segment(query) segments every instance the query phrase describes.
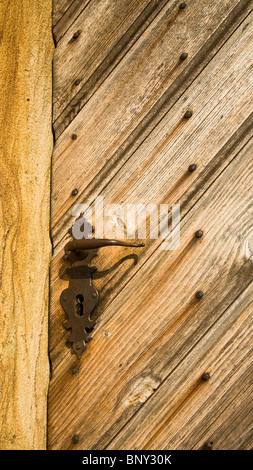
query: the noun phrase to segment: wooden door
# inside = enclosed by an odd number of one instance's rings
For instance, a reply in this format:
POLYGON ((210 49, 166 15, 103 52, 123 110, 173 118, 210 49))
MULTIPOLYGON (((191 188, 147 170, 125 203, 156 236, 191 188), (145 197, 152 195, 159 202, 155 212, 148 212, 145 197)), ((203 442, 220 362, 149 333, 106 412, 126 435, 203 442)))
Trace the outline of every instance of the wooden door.
POLYGON ((251 338, 253 230, 251 204, 252 160, 252 32, 253 28, 252 1, 244 0, 201 1, 111 0, 72 1, 54 0, 53 15, 56 48, 54 58, 54 101, 53 105, 55 144, 52 165, 52 214, 51 229, 54 252, 51 270, 50 331, 50 355, 52 368, 48 406, 48 449, 201 449, 204 445, 217 449, 249 449, 253 443, 250 433, 250 358, 251 338), (64 247, 71 237, 68 231, 76 219, 71 210, 78 204, 88 204, 93 208, 97 196, 103 196, 104 205, 119 204, 125 210, 128 204, 168 204, 170 229, 172 205, 180 205, 180 245, 173 250, 161 250, 162 238, 145 237, 145 248, 102 247, 95 263, 98 269, 94 274, 94 283, 100 294, 100 301, 94 312, 97 322, 86 350, 79 360, 67 346, 69 333, 62 328, 65 317, 60 302, 60 294, 68 285, 64 247))

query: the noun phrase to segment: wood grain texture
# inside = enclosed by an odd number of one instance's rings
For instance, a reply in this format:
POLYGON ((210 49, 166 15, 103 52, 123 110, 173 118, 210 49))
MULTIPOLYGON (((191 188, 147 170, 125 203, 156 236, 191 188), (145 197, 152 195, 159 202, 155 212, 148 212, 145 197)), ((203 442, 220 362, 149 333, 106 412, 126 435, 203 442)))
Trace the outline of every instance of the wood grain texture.
MULTIPOLYGON (((53 17, 52 23, 54 28, 55 26, 67 12, 70 7, 71 6, 76 3, 77 3, 76 0, 54 0, 53 7, 52 17, 53 17)), ((78 3, 80 3, 79 0, 78 3)))
MULTIPOLYGON (((252 244, 252 223, 250 218, 251 204, 250 183, 252 176, 252 165, 249 160, 253 149, 251 143, 239 154, 187 215, 184 219, 180 249, 170 253, 159 250, 117 296, 107 309, 107 315, 102 317, 84 361, 79 366, 78 374, 71 378, 71 366, 74 360, 69 356, 60 363, 51 383, 51 398, 53 402, 50 414, 50 441, 54 448, 74 448, 65 430, 66 422, 80 437, 80 448, 93 449, 104 448, 126 423, 154 393, 157 406, 150 408, 146 418, 152 424, 161 402, 156 395, 165 380, 169 375, 197 345, 226 309, 247 286, 252 278, 252 253, 246 252, 247 241, 252 244), (197 226, 206 230, 204 238, 197 246, 192 237, 197 226), (194 298, 194 293, 201 288, 205 293, 205 297, 201 303, 194 298), (72 394, 75 393, 75 409, 79 408, 79 413, 72 413, 72 394), (244 187, 246 191, 235 191, 235 181, 240 181, 239 188, 244 187), (64 415, 62 414, 61 399, 64 394, 64 415), (228 200, 231 208, 228 214, 227 207, 228 200)), ((118 447, 131 449, 132 443, 125 436, 118 447)), ((201 368, 193 368, 197 376, 204 372, 210 361, 206 361, 201 368)), ((144 436, 142 419, 129 437, 137 434, 137 428, 144 436)), ((190 392, 186 384, 182 383, 183 398, 190 392)), ((177 404, 181 391, 177 389, 173 396, 177 404)), ((218 330, 214 329, 211 341, 216 342, 218 330)), ((143 441, 139 440, 136 445, 139 449, 143 448, 143 441)), ((185 372, 190 375, 189 366, 187 362, 185 372)), ((224 326, 223 335, 228 330, 224 326)))
MULTIPOLYGON (((166 203, 170 206, 175 203, 180 203, 182 216, 186 214, 205 190, 237 153, 249 137, 249 130, 252 125, 251 102, 249 91, 250 84, 246 78, 252 65, 248 58, 248 45, 251 37, 250 26, 244 29, 248 18, 201 75, 201 84, 197 81, 187 90, 146 140, 120 170, 120 175, 114 176, 101 194, 104 196, 104 204, 120 202, 126 208, 126 204, 148 200, 155 204, 166 203), (182 120, 182 115, 188 106, 193 106, 194 114, 190 121, 182 120), (187 170, 189 164, 193 161, 197 163, 197 171, 190 176, 187 170), (226 64, 220 65, 223 54, 230 58, 226 64), (198 140, 195 133, 196 124, 198 128, 198 140), (229 116, 223 111, 229 108, 229 116), (235 132, 239 127, 239 135, 235 132)), ((138 255, 138 265, 132 257, 117 265, 119 258, 130 255, 128 250, 107 249, 108 257, 96 260, 99 270, 106 275, 95 275, 97 288, 101 291, 101 300, 97 310, 98 314, 104 312, 112 299, 150 257, 161 241, 145 240, 146 247, 143 253, 131 251, 132 254, 138 255)), ((59 293, 67 286, 67 280, 58 278, 62 263, 63 246, 69 238, 66 229, 67 225, 65 219, 61 234, 62 240, 54 251, 51 280, 52 292, 52 304, 55 314, 51 322, 52 334, 50 340, 50 348, 54 360, 62 348, 62 333, 57 326, 62 316, 61 308, 58 304, 59 293)))
POLYGON ((60 41, 57 48, 54 63, 54 129, 56 138, 74 118, 94 93, 141 35, 167 2, 167 0, 153 0, 149 3, 147 0, 139 2, 133 1, 110 2, 106 0, 102 2, 93 0, 87 8, 60 41), (74 83, 77 78, 81 81, 77 88, 74 83), (80 37, 74 39, 73 37, 77 31, 80 37), (73 54, 75 58, 73 69, 73 54))
POLYGON ((52 7, 51 0, 13 2, 2 0, 0 9, 1 39, 0 67, 1 71, 1 108, 0 112, 1 128, 1 210, 0 214, 1 280, 1 310, 0 325, 1 331, 0 364, 1 389, 0 398, 0 448, 6 450, 45 449, 47 437, 47 396, 49 377, 48 344, 48 315, 49 265, 51 253, 51 246, 49 234, 50 198, 50 176, 52 145, 53 144, 51 120, 52 72, 53 43, 51 29, 51 19, 52 7))
MULTIPOLYGON (((200 63, 202 68, 209 61, 212 55, 229 36, 240 22, 240 16, 245 15, 250 2, 249 0, 243 0, 232 4, 228 11, 224 10, 221 4, 221 24, 216 29, 215 22, 208 29, 202 28, 204 47, 188 61, 179 67, 180 62, 166 64, 166 58, 169 50, 174 57, 173 44, 176 35, 170 35, 165 42, 160 33, 156 39, 154 32, 148 27, 161 10, 159 23, 164 25, 164 33, 168 29, 168 35, 172 25, 177 26, 177 31, 181 29, 182 21, 186 24, 192 20, 192 11, 199 12, 201 22, 203 10, 208 16, 208 9, 212 8, 209 19, 211 23, 213 13, 216 9, 216 5, 203 5, 204 10, 198 8, 198 4, 192 4, 189 15, 186 10, 179 10, 179 0, 171 2, 151 0, 127 30, 125 26, 130 19, 127 14, 128 10, 121 1, 120 15, 124 20, 117 29, 118 43, 113 36, 107 34, 108 29, 114 30, 116 26, 110 27, 111 17, 110 10, 114 10, 113 1, 111 7, 105 2, 108 7, 108 14, 101 16, 101 8, 97 11, 91 8, 94 2, 88 8, 59 43, 54 63, 55 79, 54 131, 57 138, 70 123, 124 56, 134 45, 138 38, 147 30, 143 39, 135 47, 135 51, 140 51, 141 47, 146 50, 147 44, 157 42, 162 41, 161 47, 157 49, 157 61, 164 56, 165 61, 159 67, 163 72, 163 76, 167 75, 169 80, 172 74, 177 76, 178 80, 168 81, 170 85, 152 109, 153 119, 162 106, 164 112, 164 104, 169 105, 177 93, 179 85, 183 79, 186 87, 186 79, 190 84, 193 76, 198 75, 200 63), (72 41, 74 31, 81 31, 78 40, 72 41), (69 86, 65 93, 65 99, 60 95, 68 82, 69 86), (66 58, 66 53, 75 57, 74 61, 66 58), (79 86, 73 86, 76 79, 80 80, 79 86), (162 51, 167 45, 167 53, 162 51), (97 22, 91 15, 96 16, 97 22), (97 58, 101 58, 100 63, 97 58), (58 87, 61 82, 62 87, 58 87), (61 111, 58 106, 62 106, 61 111), (93 57, 93 61, 89 60, 93 57)), ((184 36, 178 37, 183 47, 188 46, 184 36)), ((140 67, 140 71, 146 70, 145 57, 144 62, 140 67)), ((131 72, 131 62, 128 68, 131 72)), ((178 51, 180 56, 180 44, 178 51)))
POLYGON ((144 0, 140 2, 133 1, 109 2, 106 0, 93 0, 70 29, 59 44, 56 50, 54 62, 54 119, 56 119, 69 101, 74 97, 77 91, 89 78, 89 77, 105 58, 110 50, 114 48, 121 37, 129 28, 136 18, 148 4, 148 0, 144 0), (73 39, 73 34, 77 31, 81 34, 77 39, 73 39), (78 87, 74 86, 75 79, 80 79, 80 84, 78 87), (99 36, 99 41, 93 40, 99 36))
MULTIPOLYGON (((201 10, 198 2, 192 0, 180 13, 178 1, 169 2, 156 14, 145 19, 141 36, 128 36, 152 2, 138 15, 130 8, 120 26, 108 44, 106 34, 99 28, 111 25, 108 1, 108 17, 101 18, 98 10, 91 14, 93 1, 88 5, 82 18, 92 24, 98 19, 93 38, 95 51, 103 42, 108 48, 100 52, 101 64, 90 64, 71 48, 67 40, 77 28, 78 20, 61 36, 59 47, 69 47, 67 61, 76 67, 65 67, 59 53, 57 67, 62 70, 61 80, 72 80, 76 72, 86 66, 84 81, 74 94, 69 89, 64 102, 65 107, 55 121, 56 141, 53 162, 52 210, 52 229, 54 252, 51 274, 50 352, 52 363, 52 377, 49 396, 49 449, 167 449, 200 449, 206 440, 213 440, 216 448, 250 449, 250 398, 249 354, 251 346, 252 272, 253 235, 251 198, 252 162, 252 98, 250 77, 252 70, 252 28, 251 1, 238 0, 213 3, 203 0, 201 10), (63 247, 70 237, 67 232, 74 220, 70 211, 76 203, 93 203, 97 194, 104 196, 104 204, 149 202, 157 205, 179 203, 181 207, 181 243, 177 250, 168 253, 161 250, 161 240, 146 239, 143 250, 101 249, 94 281, 102 297, 95 313, 98 319, 91 343, 80 362, 71 355, 65 344, 68 335, 61 327, 64 315, 59 303, 60 293, 68 286, 67 264, 62 261, 63 247), (108 75, 104 66, 108 57, 112 58, 116 58, 108 75), (204 229, 204 237, 197 241, 193 235, 197 229, 204 229), (209 372, 212 378, 206 384, 201 379, 202 372, 209 372), (88 82, 91 95, 83 99, 82 94, 88 82), (201 288, 205 296, 199 302, 194 295, 201 288), (194 111, 190 120, 182 118, 187 109, 194 111), (179 53, 188 52, 187 61, 179 62, 179 53), (124 25, 129 13, 133 22, 127 30, 124 25), (196 162, 197 170, 190 174, 187 167, 196 162), (79 434, 79 442, 74 444, 71 437, 79 434), (70 196, 73 188, 79 189, 76 197, 70 196), (72 132, 78 137, 71 141, 72 132)), ((79 47, 85 49, 85 37, 81 33, 79 47)))
MULTIPOLYGON (((235 442, 241 437, 242 429, 249 428, 252 422, 252 408, 251 403, 252 383, 251 362, 253 329, 252 321, 253 295, 253 282, 249 286, 213 324, 195 347, 170 374, 159 389, 158 393, 153 395, 131 421, 107 448, 114 449, 120 448, 131 449, 139 448, 146 449, 201 449, 206 441, 214 442, 214 449, 227 450, 236 447, 235 442), (206 370, 212 378, 207 382, 202 382, 201 377, 206 370)), ((243 438, 240 445, 245 449, 249 447, 243 445, 243 438)))
MULTIPOLYGON (((227 10, 223 5, 216 9, 211 2, 206 0, 206 14, 210 22, 210 29, 201 27, 202 15, 199 8, 195 8, 192 1, 192 10, 188 9, 187 17, 176 16, 176 20, 167 27, 167 14, 163 11, 159 14, 150 27, 126 56, 120 64, 97 91, 95 95, 79 113, 78 118, 73 120, 66 131, 58 138, 55 146, 53 164, 53 174, 59 175, 52 182, 53 195, 52 214, 53 237, 57 228, 57 224, 73 203, 71 192, 73 188, 78 188, 80 197, 84 200, 97 194, 99 184, 105 187, 107 183, 123 164, 129 156, 124 150, 133 143, 130 137, 134 134, 139 125, 143 126, 143 121, 155 105, 177 80, 186 64, 180 62, 178 51, 188 50, 189 58, 197 58, 201 49, 206 50, 208 41, 215 31, 222 26, 222 22, 235 6, 236 1, 228 2, 227 10), (74 132, 79 137, 73 142, 70 137, 74 132), (85 132, 83 132, 83 123, 85 123, 85 132), (139 83, 142 84, 140 93, 139 83), (187 43, 185 35, 187 30, 187 43), (182 31, 179 36, 178 31, 182 31)), ((185 88, 189 84, 181 83, 180 91, 185 88)), ((183 108, 181 118, 185 112, 183 108)))
POLYGON ((70 0, 64 1, 66 0, 54 1, 53 16, 53 33, 56 44, 63 37, 66 32, 90 2, 92 0, 73 0, 75 1, 70 0))

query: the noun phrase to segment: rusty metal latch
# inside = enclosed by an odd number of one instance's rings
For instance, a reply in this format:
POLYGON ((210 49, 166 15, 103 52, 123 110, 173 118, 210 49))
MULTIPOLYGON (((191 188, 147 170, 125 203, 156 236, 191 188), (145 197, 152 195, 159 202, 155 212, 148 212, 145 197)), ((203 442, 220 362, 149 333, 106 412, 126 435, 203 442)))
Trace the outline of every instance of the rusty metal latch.
POLYGON ((65 251, 64 259, 70 260, 71 265, 69 272, 70 278, 69 283, 69 287, 61 293, 60 301, 68 320, 62 325, 67 329, 71 329, 71 333, 68 339, 72 346, 72 350, 77 356, 80 359, 87 346, 87 342, 91 340, 90 335, 95 325, 95 321, 91 319, 91 315, 97 304, 99 299, 99 294, 92 282, 92 274, 97 268, 91 265, 92 259, 98 255, 98 251, 99 247, 114 246, 139 247, 145 246, 141 243, 129 243, 124 241, 111 239, 99 239, 92 238, 88 239, 74 240, 67 243, 64 249, 65 251))

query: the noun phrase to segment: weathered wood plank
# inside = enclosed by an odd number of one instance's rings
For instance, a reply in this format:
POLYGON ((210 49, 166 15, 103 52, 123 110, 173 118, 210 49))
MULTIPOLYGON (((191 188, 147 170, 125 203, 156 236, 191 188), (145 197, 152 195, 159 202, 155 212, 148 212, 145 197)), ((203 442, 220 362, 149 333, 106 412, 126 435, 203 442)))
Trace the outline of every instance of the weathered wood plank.
POLYGON ((142 34, 155 17, 168 1, 166 0, 143 0, 138 2, 122 0, 116 2, 105 0, 93 0, 89 6, 72 26, 57 47, 54 62, 54 128, 56 138, 73 119, 127 52, 142 34), (77 77, 81 82, 78 87, 73 85, 77 77), (73 36, 76 32, 80 33, 78 38, 73 40, 73 36))
POLYGON ((54 0, 53 9, 53 32, 56 43, 63 37, 66 32, 78 17, 81 13, 92 0, 54 0))
MULTIPOLYGON (((76 448, 104 448, 144 403, 158 389, 164 390, 162 384, 173 371, 182 368, 190 379, 190 384, 185 380, 177 384, 176 398, 188 396, 196 385, 196 380, 209 364, 211 359, 198 363, 203 354, 203 344, 208 344, 208 350, 217 345, 217 336, 210 333, 223 313, 247 286, 252 278, 252 247, 251 196, 250 191, 253 169, 252 144, 246 146, 196 204, 184 219, 181 229, 182 234, 180 248, 174 252, 157 251, 156 256, 144 265, 140 271, 117 296, 107 310, 108 318, 103 318, 85 355, 85 360, 79 364, 79 372, 72 376, 73 357, 68 356, 58 365, 57 374, 53 375, 49 400, 51 404, 49 434, 50 448, 73 448, 71 433, 80 435, 76 448), (197 226, 204 229, 205 235, 198 244, 192 238, 197 226), (200 303, 193 296, 199 288, 206 293, 200 303), (72 415, 73 393, 75 397, 75 409, 80 411, 72 415), (194 378, 189 366, 195 357, 194 378), (64 396, 64 414, 62 407, 62 396, 64 396), (189 361, 183 361, 189 356, 189 361)), ((219 328, 220 350, 227 344, 233 344, 234 329, 232 315, 224 316, 223 329, 219 328)), ((146 434, 142 420, 141 431, 144 437, 138 441, 138 447, 142 448, 146 434)), ((245 350, 240 357, 236 348, 230 358, 238 357, 238 363, 245 358, 245 350)), ((158 414, 157 407, 162 410, 161 402, 155 398, 156 406, 152 408, 154 415, 158 414)), ((225 360, 219 374, 227 370, 225 360)), ((182 374, 178 372, 178 382, 182 374)))
MULTIPOLYGON (((58 117, 54 119, 54 127, 56 139, 60 135, 90 98, 98 88, 106 77, 117 64, 151 22, 164 5, 165 1, 160 1, 155 5, 156 2, 151 1, 140 15, 106 57, 90 76, 86 82, 82 79, 78 90, 74 87, 76 93, 73 98, 68 104, 64 101, 64 109, 58 117)), ((208 62, 212 56, 221 46, 240 23, 243 17, 247 12, 247 4, 249 5, 252 0, 247 0, 238 3, 232 11, 225 18, 221 27, 215 30, 195 59, 190 61, 185 67, 181 67, 181 72, 175 84, 169 88, 161 99, 168 107, 172 100, 176 102, 175 95, 180 96, 180 90, 178 89, 183 83, 185 87, 193 80, 192 76, 196 77, 201 67, 203 68, 208 62)), ((170 18, 168 25, 175 20, 177 14, 182 14, 183 10, 178 9, 178 0, 169 4, 164 17, 165 21, 170 18)), ((153 108, 152 113, 159 120, 157 114, 164 106, 159 100, 153 108)), ((72 70, 69 70, 67 81, 72 74, 72 70)), ((62 75, 66 73, 66 69, 62 69, 62 75)), ((94 35, 94 43, 97 44, 97 39, 94 35)), ((76 77, 73 77, 72 84, 74 83, 76 77)), ((99 37, 104 34, 100 32, 99 37)), ((150 122, 150 116, 147 121, 150 122)), ((101 47, 99 53, 101 55, 101 47)), ((105 26, 105 29, 109 28, 105 26)))
POLYGON ((149 0, 143 0, 139 2, 122 0, 116 2, 105 0, 93 0, 78 18, 64 36, 63 40, 59 43, 55 51, 54 64, 54 121, 65 107, 67 103, 73 98, 82 85, 74 86, 74 82, 77 78, 84 83, 105 58, 110 50, 115 47, 117 43, 147 5, 149 0), (78 31, 80 33, 78 38, 74 39, 73 34, 78 31))
POLYGON ((109 446, 110 449, 184 449, 201 449, 206 441, 214 442, 214 449, 226 450, 232 447, 239 437, 243 429, 249 428, 252 408, 251 404, 252 380, 251 370, 252 334, 253 282, 211 327, 195 347, 172 372, 159 389, 126 426, 109 446), (204 371, 209 372, 211 377, 208 382, 202 382, 201 377, 204 371), (247 425, 242 425, 243 420, 247 420, 247 425))
MULTIPOLYGON (((165 202, 170 206, 174 203, 181 203, 181 215, 184 216, 226 166, 236 155, 247 140, 252 121, 248 74, 251 66, 247 48, 250 38, 250 27, 245 28, 248 19, 202 73, 199 79, 186 92, 138 150, 106 188, 103 194, 105 204, 121 201, 125 207, 126 203, 137 202, 145 198, 156 205, 165 202), (193 104, 194 113, 191 121, 181 122, 182 110, 193 104), (193 162, 197 164, 197 171, 189 176, 188 165, 193 162), (223 56, 230 57, 226 64, 223 63, 223 56), (198 129, 196 138, 196 124, 198 129)), ((137 271, 144 265, 159 245, 160 241, 147 240, 144 252, 130 251, 139 255, 138 264, 134 266, 133 257, 117 266, 120 259, 129 255, 129 251, 122 249, 118 250, 108 249, 108 256, 99 258, 96 262, 101 272, 110 271, 103 276, 97 275, 96 285, 101 292, 101 300, 97 310, 98 315, 103 312, 103 319, 108 315, 106 309, 112 300, 137 271)), ((60 293, 67 285, 67 280, 59 279, 59 272, 62 267, 63 246, 67 239, 66 235, 55 251, 51 277, 52 295, 51 343, 53 367, 57 365, 64 351, 63 344, 64 338, 59 328, 62 318, 62 312, 59 302, 60 293)), ((65 223, 63 235, 69 226, 65 223)))
POLYGON ((178 51, 186 48, 189 53, 189 66, 192 58, 194 64, 198 63, 201 48, 201 57, 206 51, 208 44, 203 45, 221 26, 222 22, 235 6, 233 2, 229 2, 228 10, 222 7, 222 11, 215 8, 215 12, 211 11, 214 5, 208 2, 206 15, 211 22, 212 33, 207 29, 201 27, 203 17, 198 8, 186 18, 182 19, 178 15, 176 20, 166 31, 164 24, 165 19, 159 15, 148 30, 148 35, 144 34, 141 39, 106 81, 96 94, 79 113, 77 120, 73 121, 66 132, 57 140, 54 154, 53 173, 58 176, 53 179, 53 188, 52 223, 53 227, 58 223, 60 219, 73 203, 71 192, 73 188, 78 188, 83 199, 97 191, 98 185, 104 187, 111 178, 119 169, 128 157, 124 152, 124 146, 129 144, 128 139, 163 94, 171 91, 170 86, 175 83, 175 78, 179 76, 186 65, 179 64, 178 51), (72 133, 76 133, 78 137, 75 141, 70 140, 72 133), (140 94, 139 83, 142 83, 143 93, 140 94), (147 56, 149 66, 146 71, 147 56), (196 10, 201 17, 196 17, 196 10), (175 72, 170 73, 175 65, 175 72), (188 38, 185 44, 185 34, 188 38), (85 122, 85 132, 82 130, 85 122))
POLYGON ((49 235, 50 201, 50 168, 53 139, 51 130, 52 72, 53 43, 51 29, 51 0, 13 2, 2 0, 0 9, 1 41, 0 66, 1 72, 1 105, 0 114, 1 136, 1 188, 0 235, 1 257, 1 288, 0 301, 1 307, 0 328, 1 332, 0 361, 1 392, 0 397, 0 448, 5 450, 29 449, 45 449, 47 436, 46 420, 47 416, 47 393, 49 378, 48 343, 48 314, 49 266, 51 251, 51 245, 49 235))
MULTIPOLYGON (((53 5, 53 10, 52 15, 53 19, 52 22, 54 27, 66 12, 70 6, 77 2, 76 0, 54 0, 53 5)), ((78 1, 79 4, 79 0, 78 1)))
POLYGON ((237 439, 233 441, 233 442, 230 447, 231 450, 252 450, 253 446, 252 425, 252 419, 251 415, 252 411, 252 406, 251 409, 249 413, 248 414, 250 417, 250 423, 245 422, 246 420, 241 421, 240 424, 241 432, 237 439))
MULTIPOLYGON (((198 427, 206 428, 201 431, 203 436, 200 442, 195 445, 194 449, 201 447, 204 442, 204 438, 206 434, 211 441, 216 443, 214 449, 227 450, 251 450, 250 442, 252 431, 252 377, 250 365, 245 359, 244 364, 242 360, 239 366, 244 367, 238 373, 236 382, 230 383, 230 387, 224 395, 219 394, 215 395, 217 401, 207 413, 207 417, 203 419, 202 423, 198 422, 198 427)), ((245 342, 242 347, 248 347, 248 353, 251 353, 251 345, 245 342)), ((198 431, 195 426, 194 432, 197 436, 198 431)), ((252 291, 248 293, 252 296, 252 291)), ((233 369, 232 373, 236 372, 233 369)), ((237 361, 238 364, 238 356, 237 361)))

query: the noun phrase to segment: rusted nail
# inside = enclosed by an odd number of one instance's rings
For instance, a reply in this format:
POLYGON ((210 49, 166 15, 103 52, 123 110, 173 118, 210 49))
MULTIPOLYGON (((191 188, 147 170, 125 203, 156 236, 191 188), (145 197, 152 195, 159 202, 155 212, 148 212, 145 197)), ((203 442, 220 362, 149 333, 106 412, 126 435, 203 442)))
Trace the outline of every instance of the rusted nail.
POLYGON ((203 231, 201 230, 199 230, 195 232, 195 237, 198 239, 202 237, 203 235, 203 231))
POLYGON ((78 193, 78 189, 74 188, 76 189, 73 189, 72 194, 71 192, 72 196, 76 196, 78 193))
POLYGON ((188 118, 192 117, 192 113, 193 115, 192 111, 188 111, 190 110, 186 111, 185 115, 184 113, 184 118, 188 119, 188 118))
POLYGON ((188 53, 185 52, 180 55, 180 60, 184 61, 188 56, 188 53))
POLYGON ((73 135, 72 133, 72 137, 71 135, 72 140, 76 140, 77 139, 77 135, 74 133, 73 135))
POLYGON ((213 442, 209 441, 207 441, 203 446, 203 450, 212 450, 213 444, 213 442))
POLYGON ((74 368, 73 366, 71 370, 72 374, 73 374, 77 373, 78 369, 78 368, 74 366, 74 368))
POLYGON ((196 164, 191 164, 190 166, 189 164, 188 171, 191 172, 192 172, 196 170, 196 164))
POLYGON ((73 38, 74 39, 78 38, 80 34, 80 32, 78 31, 74 33, 73 38))
POLYGON ((204 381, 208 381, 210 378, 210 374, 208 373, 204 373, 201 378, 203 382, 204 381))
POLYGON ((202 299, 202 298, 204 295, 205 294, 201 291, 197 291, 195 295, 195 296, 198 300, 202 299))
POLYGON ((183 9, 187 6, 186 2, 183 2, 179 5, 179 9, 183 9))
POLYGON ((76 435, 74 435, 72 439, 73 443, 78 443, 79 441, 79 437, 76 433, 76 435))
POLYGON ((76 79, 74 83, 75 87, 76 86, 80 84, 80 79, 76 79))

